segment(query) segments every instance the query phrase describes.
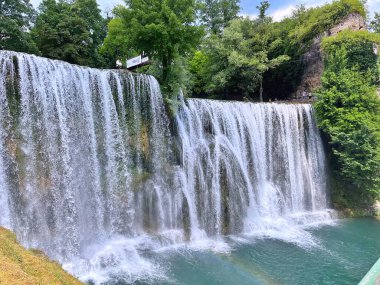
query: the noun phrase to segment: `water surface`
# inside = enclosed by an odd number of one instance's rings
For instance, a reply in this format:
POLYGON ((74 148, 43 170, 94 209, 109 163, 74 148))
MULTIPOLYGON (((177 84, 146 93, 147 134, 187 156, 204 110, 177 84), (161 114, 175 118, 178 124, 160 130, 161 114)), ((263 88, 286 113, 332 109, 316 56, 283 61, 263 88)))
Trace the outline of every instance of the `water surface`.
POLYGON ((305 243, 286 242, 277 239, 253 237, 242 239, 238 242, 234 239, 229 239, 228 244, 232 250, 228 253, 218 253, 206 250, 182 249, 169 250, 155 253, 150 257, 165 268, 168 280, 139 281, 133 284, 169 284, 228 285, 232 284, 267 285, 290 284, 294 285, 319 284, 353 285, 358 283, 380 256, 380 221, 373 219, 348 219, 339 221, 335 224, 307 230, 312 235, 305 237, 305 243))

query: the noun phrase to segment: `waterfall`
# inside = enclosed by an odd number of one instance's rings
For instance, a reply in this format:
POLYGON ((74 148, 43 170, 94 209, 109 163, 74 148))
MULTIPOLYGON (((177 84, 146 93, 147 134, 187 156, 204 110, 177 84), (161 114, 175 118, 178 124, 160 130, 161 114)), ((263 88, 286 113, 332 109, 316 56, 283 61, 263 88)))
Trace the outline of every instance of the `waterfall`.
POLYGON ((183 166, 191 211, 190 215, 194 220, 193 224, 206 231, 208 235, 216 235, 265 230, 273 227, 275 223, 283 218, 299 222, 313 214, 323 214, 319 218, 324 219, 323 210, 327 209, 325 156, 320 136, 313 117, 312 107, 308 104, 259 104, 236 102, 225 102, 195 99, 188 99, 187 104, 183 101, 177 118, 183 166))
POLYGON ((120 70, 99 70, 14 52, 0 51, 0 225, 13 229, 22 245, 41 249, 52 258, 64 264, 66 269, 85 280, 92 279, 99 283, 118 276, 129 282, 162 273, 159 265, 142 257, 139 252, 175 244, 206 239, 219 240, 225 235, 235 235, 265 231, 308 224, 329 219, 326 191, 325 157, 320 137, 314 121, 312 106, 305 104, 262 104, 222 102, 195 99, 181 100, 177 113, 173 119, 168 116, 158 83, 153 77, 120 70))

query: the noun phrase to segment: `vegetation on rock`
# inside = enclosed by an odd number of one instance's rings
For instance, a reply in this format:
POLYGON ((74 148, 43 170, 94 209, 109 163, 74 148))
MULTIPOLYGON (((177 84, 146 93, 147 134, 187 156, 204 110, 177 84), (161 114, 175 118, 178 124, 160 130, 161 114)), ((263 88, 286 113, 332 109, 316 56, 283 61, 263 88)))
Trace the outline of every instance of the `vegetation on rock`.
POLYGON ((374 44, 380 43, 380 36, 372 34, 366 31, 345 31, 334 37, 327 38, 322 42, 325 53, 325 69, 322 80, 322 87, 318 92, 318 99, 315 105, 320 128, 327 134, 331 153, 332 167, 334 171, 333 186, 334 201, 341 206, 348 207, 358 207, 371 205, 380 195, 380 101, 376 93, 379 76, 377 58, 373 50, 374 44))

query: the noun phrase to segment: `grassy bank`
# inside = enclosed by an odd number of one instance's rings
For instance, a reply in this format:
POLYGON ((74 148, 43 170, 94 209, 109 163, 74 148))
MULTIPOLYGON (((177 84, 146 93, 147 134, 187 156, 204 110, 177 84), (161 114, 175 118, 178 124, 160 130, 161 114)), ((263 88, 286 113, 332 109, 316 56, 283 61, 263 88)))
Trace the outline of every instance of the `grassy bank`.
POLYGON ((0 284, 3 285, 13 284, 22 285, 44 285, 63 284, 67 285, 76 284, 83 284, 64 271, 58 263, 50 261, 42 252, 31 250, 27 250, 17 243, 15 235, 9 231, 3 228, 0 228, 0 284))

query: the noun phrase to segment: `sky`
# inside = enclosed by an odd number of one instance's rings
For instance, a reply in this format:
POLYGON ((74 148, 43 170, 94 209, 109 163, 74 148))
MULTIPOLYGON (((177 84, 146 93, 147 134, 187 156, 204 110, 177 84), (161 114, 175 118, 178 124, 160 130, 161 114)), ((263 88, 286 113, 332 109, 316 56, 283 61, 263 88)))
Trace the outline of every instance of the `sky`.
MULTIPOLYGON (((305 4, 307 8, 312 7, 319 6, 332 1, 324 0, 273 0, 269 0, 270 6, 268 13, 272 16, 274 21, 280 21, 285 17, 291 15, 291 11, 298 5, 305 4)), ((258 6, 261 0, 241 0, 240 2, 242 9, 241 14, 251 16, 251 17, 257 15, 257 11, 256 6, 258 6)), ((380 12, 380 0, 367 0, 367 8, 371 17, 375 12, 380 12)))
MULTIPOLYGON (((291 14, 292 9, 294 9, 297 5, 304 4, 308 7, 312 7, 321 5, 327 2, 332 2, 327 0, 269 0, 271 5, 268 11, 269 14, 273 17, 274 21, 278 21, 291 14)), ((261 0, 240 0, 241 8, 241 15, 254 17, 257 13, 256 5, 257 7, 261 0)), ((114 6, 121 3, 125 3, 121 0, 97 0, 98 3, 103 12, 107 12, 111 11, 114 6)), ((380 12, 380 0, 367 0, 367 8, 371 16, 373 15, 375 11, 380 12)), ((42 0, 31 0, 31 3, 35 6, 33 7, 37 7, 42 0)))

